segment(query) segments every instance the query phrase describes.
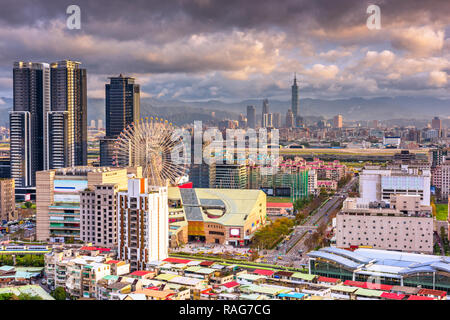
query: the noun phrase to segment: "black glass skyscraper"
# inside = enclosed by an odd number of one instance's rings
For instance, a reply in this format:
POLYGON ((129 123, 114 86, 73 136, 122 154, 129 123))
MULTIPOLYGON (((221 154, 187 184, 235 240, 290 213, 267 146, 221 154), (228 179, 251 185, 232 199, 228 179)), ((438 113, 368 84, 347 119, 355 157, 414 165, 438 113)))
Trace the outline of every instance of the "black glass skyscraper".
POLYGON ((49 65, 45 63, 23 62, 15 62, 13 69, 13 111, 10 112, 10 133, 11 137, 10 148, 10 155, 11 177, 14 178, 16 188, 35 187, 35 172, 44 169, 45 128, 45 117, 50 105, 50 74, 49 65))
POLYGON ((105 85, 105 104, 106 134, 105 138, 100 140, 100 166, 109 166, 113 165, 113 146, 114 142, 120 133, 129 125, 134 122, 139 121, 140 115, 140 86, 135 83, 135 79, 131 77, 125 77, 121 74, 117 77, 110 77, 110 83, 105 85))

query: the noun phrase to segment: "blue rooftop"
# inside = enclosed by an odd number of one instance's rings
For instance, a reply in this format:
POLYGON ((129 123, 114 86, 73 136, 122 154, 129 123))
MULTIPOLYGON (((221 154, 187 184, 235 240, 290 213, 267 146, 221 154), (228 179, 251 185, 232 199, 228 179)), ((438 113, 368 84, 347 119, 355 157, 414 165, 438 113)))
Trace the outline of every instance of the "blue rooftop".
POLYGON ((351 260, 336 254, 333 254, 322 251, 312 251, 307 254, 308 256, 317 258, 321 258, 336 262, 337 263, 341 264, 349 268, 354 269, 355 269, 362 265, 351 260))
POLYGON ((326 247, 319 250, 331 253, 340 255, 360 263, 368 263, 372 261, 373 259, 365 257, 356 253, 352 251, 347 250, 335 247, 326 247))

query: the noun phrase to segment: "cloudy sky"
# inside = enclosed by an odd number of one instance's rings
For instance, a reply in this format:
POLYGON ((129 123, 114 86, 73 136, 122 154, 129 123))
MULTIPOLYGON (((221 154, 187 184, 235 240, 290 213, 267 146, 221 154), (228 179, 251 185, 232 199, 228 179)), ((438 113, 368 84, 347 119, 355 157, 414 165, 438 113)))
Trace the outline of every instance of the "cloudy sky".
POLYGON ((104 87, 107 77, 121 73, 134 76, 142 86, 143 96, 162 99, 199 100, 217 99, 227 101, 266 97, 288 100, 290 93, 290 85, 295 71, 300 82, 300 97, 327 98, 394 96, 421 96, 450 97, 450 0, 372 0, 280 0, 130 0, 84 1, 48 0, 44 1, 0 0, 0 97, 12 97, 12 65, 15 60, 50 62, 66 59, 79 60, 88 71, 88 93, 91 98, 104 98, 104 87), (77 4, 81 9, 81 30, 69 30, 66 25, 66 9, 71 4, 77 4), (377 4, 381 10, 381 30, 369 30, 366 25, 367 16, 366 10, 369 4, 377 4))

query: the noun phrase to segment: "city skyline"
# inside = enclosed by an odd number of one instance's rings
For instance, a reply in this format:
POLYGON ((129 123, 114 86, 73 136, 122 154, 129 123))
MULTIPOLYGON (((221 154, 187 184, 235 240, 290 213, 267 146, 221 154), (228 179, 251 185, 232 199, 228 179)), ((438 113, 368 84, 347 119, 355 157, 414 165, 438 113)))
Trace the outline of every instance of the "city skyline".
POLYGON ((197 1, 178 4, 166 4, 162 2, 136 2, 135 6, 124 9, 120 2, 92 3, 82 1, 78 4, 81 10, 81 30, 68 30, 66 26, 66 4, 60 2, 56 5, 50 1, 40 4, 22 1, 22 6, 4 4, 0 24, 0 35, 10 47, 0 57, 0 97, 12 97, 11 63, 16 60, 39 61, 70 59, 83 62, 83 66, 88 70, 88 98, 103 98, 103 85, 109 76, 122 73, 135 77, 141 84, 141 98, 178 99, 185 101, 203 101, 211 99, 227 101, 257 98, 282 99, 288 100, 292 77, 296 72, 301 97, 335 99, 353 97, 416 96, 449 97, 448 75, 450 66, 449 25, 447 19, 450 9, 450 4, 438 1, 391 2, 381 1, 381 30, 369 30, 366 25, 368 1, 346 1, 345 5, 336 5, 330 1, 311 2, 301 1, 285 1, 280 6, 271 1, 258 5, 250 1, 237 6, 232 2, 222 3, 207 1, 197 1), (44 35, 46 46, 39 46, 32 39, 44 35), (217 15, 223 11, 230 12, 225 15, 217 15))

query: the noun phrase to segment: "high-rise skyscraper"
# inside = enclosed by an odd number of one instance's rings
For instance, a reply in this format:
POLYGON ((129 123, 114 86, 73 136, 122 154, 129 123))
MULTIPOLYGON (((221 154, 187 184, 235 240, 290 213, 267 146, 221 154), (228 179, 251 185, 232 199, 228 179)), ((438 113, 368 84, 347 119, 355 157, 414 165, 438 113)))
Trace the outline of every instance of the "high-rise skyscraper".
POLYGON ((45 63, 23 62, 15 62, 13 69, 13 111, 10 112, 10 132, 11 138, 10 142, 11 176, 15 181, 16 188, 35 187, 35 172, 44 169, 44 162, 47 155, 45 151, 46 137, 45 133, 46 127, 45 117, 50 108, 50 69, 49 65, 45 63))
POLYGON ((276 112, 278 113, 273 113, 273 123, 272 123, 274 128, 280 128, 281 126, 281 117, 280 113, 276 112))
POLYGON ((273 126, 273 114, 271 113, 266 113, 264 114, 263 115, 263 122, 262 127, 267 128, 272 128, 273 126))
POLYGON ((338 114, 340 115, 336 115, 333 119, 333 126, 336 128, 342 128, 343 124, 343 119, 342 115, 338 114))
POLYGON ((269 104, 268 99, 264 99, 263 101, 262 110, 261 127, 266 127, 265 124, 265 118, 268 118, 265 115, 269 113, 269 104))
POLYGON ((298 92, 299 90, 297 85, 296 76, 294 76, 294 82, 292 86, 291 108, 294 118, 294 119, 297 123, 297 120, 296 120, 299 115, 299 101, 298 92))
POLYGON ((432 120, 432 129, 441 130, 442 128, 442 120, 438 117, 434 117, 432 120))
POLYGON ((110 77, 110 83, 105 85, 105 92, 106 98, 105 102, 106 106, 105 116, 106 120, 106 134, 105 138, 100 140, 100 166, 109 166, 113 165, 113 149, 115 140, 126 127, 132 123, 139 121, 140 115, 140 86, 135 83, 135 79, 131 77, 125 77, 121 74, 117 77, 110 77))
POLYGON ((80 62, 66 60, 57 62, 51 64, 51 112, 50 110, 47 117, 48 133, 48 143, 47 147, 48 158, 44 165, 45 169, 49 169, 70 167, 74 166, 87 165, 87 91, 86 70, 79 67, 80 62))
POLYGON ((288 109, 287 114, 286 112, 286 117, 285 126, 286 128, 290 128, 294 127, 295 123, 294 120, 294 116, 291 109, 288 109))
POLYGON ((256 109, 254 106, 250 105, 251 106, 247 106, 247 127, 255 129, 256 127, 256 109))

